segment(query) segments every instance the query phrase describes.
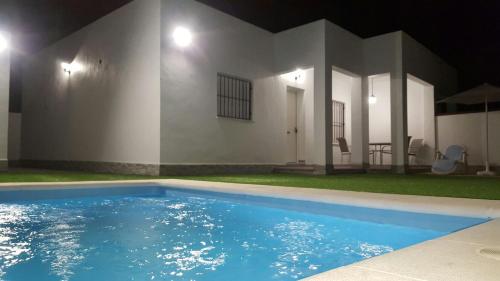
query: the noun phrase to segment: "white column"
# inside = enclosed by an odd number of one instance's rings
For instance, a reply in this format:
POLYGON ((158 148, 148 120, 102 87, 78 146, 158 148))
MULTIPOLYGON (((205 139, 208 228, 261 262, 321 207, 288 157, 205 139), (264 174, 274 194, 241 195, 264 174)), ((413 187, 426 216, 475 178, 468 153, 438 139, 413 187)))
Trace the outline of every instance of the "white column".
MULTIPOLYGON (((0 51, 0 170, 7 168, 8 140, 8 127, 9 105, 9 94, 10 72, 10 55, 8 49, 4 49, 3 51, 0 51)), ((6 37, 5 33, 2 34, 6 37)))
POLYGON ((392 168, 395 173, 404 173, 407 171, 408 161, 408 157, 407 153, 408 149, 407 132, 407 80, 406 73, 396 70, 395 72, 391 72, 391 131, 392 153, 392 168))
POLYGON ((331 66, 326 66, 324 62, 315 65, 314 78, 314 164, 318 165, 325 168, 325 171, 318 171, 318 173, 332 173, 333 161, 332 138, 333 134, 332 127, 332 103, 331 99, 332 87, 332 70, 331 66))
POLYGON ((351 110, 352 158, 352 163, 361 163, 364 169, 369 167, 369 149, 368 145, 369 141, 369 110, 368 97, 369 93, 368 82, 369 80, 367 76, 362 78, 353 78, 353 84, 354 88, 352 92, 351 101, 351 110))

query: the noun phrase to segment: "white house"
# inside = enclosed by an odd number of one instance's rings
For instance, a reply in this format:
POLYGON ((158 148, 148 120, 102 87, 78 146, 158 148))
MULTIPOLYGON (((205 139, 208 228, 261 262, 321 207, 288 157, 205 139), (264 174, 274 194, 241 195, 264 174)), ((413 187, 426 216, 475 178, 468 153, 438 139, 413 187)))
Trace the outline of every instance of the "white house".
MULTIPOLYGON (((24 68, 23 101, 20 158, 25 166, 52 167, 146 174, 164 174, 226 172, 268 172, 277 166, 292 163, 304 164, 318 174, 335 173, 335 169, 348 167, 364 169, 370 166, 379 166, 405 173, 409 164, 429 165, 435 152, 436 132, 434 114, 434 96, 445 96, 456 92, 457 76, 455 70, 404 32, 396 32, 363 39, 326 20, 321 20, 274 34, 192 0, 135 0, 34 55, 24 68), (408 136, 424 141, 416 159, 408 159, 408 136), (352 157, 341 157, 336 137, 345 137, 352 157), (369 103, 370 96, 376 97, 376 103, 369 103)), ((0 132, 5 129, 6 115, 3 101, 7 96, 0 81, 0 132)), ((0 159, 5 159, 5 140, 0 140, 0 159)), ((5 58, 1 58, 0 72, 5 71, 5 58)))
POLYGON ((10 71, 10 53, 8 50, 9 33, 8 35, 5 31, 2 31, 0 26, 0 171, 6 169, 8 165, 8 131, 9 109, 9 93, 10 71))

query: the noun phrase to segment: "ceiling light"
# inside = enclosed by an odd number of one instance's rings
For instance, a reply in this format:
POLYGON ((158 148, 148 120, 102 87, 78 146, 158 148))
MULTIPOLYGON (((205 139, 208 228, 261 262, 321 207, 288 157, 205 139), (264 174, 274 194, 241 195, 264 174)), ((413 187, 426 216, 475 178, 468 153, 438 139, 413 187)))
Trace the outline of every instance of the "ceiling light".
POLYGON ((369 102, 369 104, 375 104, 377 101, 377 99, 375 95, 374 94, 373 80, 375 79, 371 78, 371 95, 370 95, 368 100, 369 102))

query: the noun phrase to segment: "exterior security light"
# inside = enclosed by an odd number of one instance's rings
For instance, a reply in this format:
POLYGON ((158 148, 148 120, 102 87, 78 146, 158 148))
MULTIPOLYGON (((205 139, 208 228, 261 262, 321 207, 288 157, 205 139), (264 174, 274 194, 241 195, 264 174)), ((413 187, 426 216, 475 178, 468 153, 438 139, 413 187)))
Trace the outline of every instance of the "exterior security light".
POLYGON ((179 46, 182 47, 186 47, 190 45, 192 41, 192 34, 190 30, 186 28, 182 27, 178 27, 174 30, 173 35, 174 42, 179 46))
POLYGON ((9 45, 7 40, 0 32, 0 52, 1 52, 8 48, 8 44, 9 45))
POLYGON ((70 74, 71 72, 71 65, 68 63, 63 62, 62 64, 61 62, 61 67, 62 67, 64 72, 66 72, 70 74))
POLYGON ((305 80, 305 73, 302 69, 298 68, 293 74, 294 77, 293 78, 295 82, 299 83, 303 83, 305 80))
POLYGON ((305 82, 306 74, 305 76, 305 71, 299 68, 298 69, 292 72, 286 73, 287 74, 282 74, 281 77, 289 82, 293 83, 302 84, 305 82))
POLYGON ((60 64, 63 69, 63 71, 68 73, 69 74, 81 71, 83 68, 81 64, 75 62, 71 63, 68 63, 64 62, 60 64))
POLYGON ((374 95, 373 78, 371 78, 371 95, 369 97, 369 104, 375 104, 377 101, 377 99, 375 95, 374 95))

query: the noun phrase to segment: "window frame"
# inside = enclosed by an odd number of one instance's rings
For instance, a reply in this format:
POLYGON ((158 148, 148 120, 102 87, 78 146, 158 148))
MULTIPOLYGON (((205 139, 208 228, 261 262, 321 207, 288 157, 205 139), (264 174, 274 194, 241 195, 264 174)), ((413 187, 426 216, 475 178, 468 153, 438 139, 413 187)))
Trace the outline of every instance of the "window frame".
POLYGON ((252 121, 253 115, 253 86, 251 80, 221 72, 217 72, 217 117, 246 121, 252 121))
POLYGON ((332 100, 332 134, 333 138, 332 142, 335 144, 338 144, 337 138, 341 137, 345 138, 345 107, 345 103, 340 101, 334 100, 332 100), (342 111, 340 112, 336 113, 338 112, 336 111, 342 111))

